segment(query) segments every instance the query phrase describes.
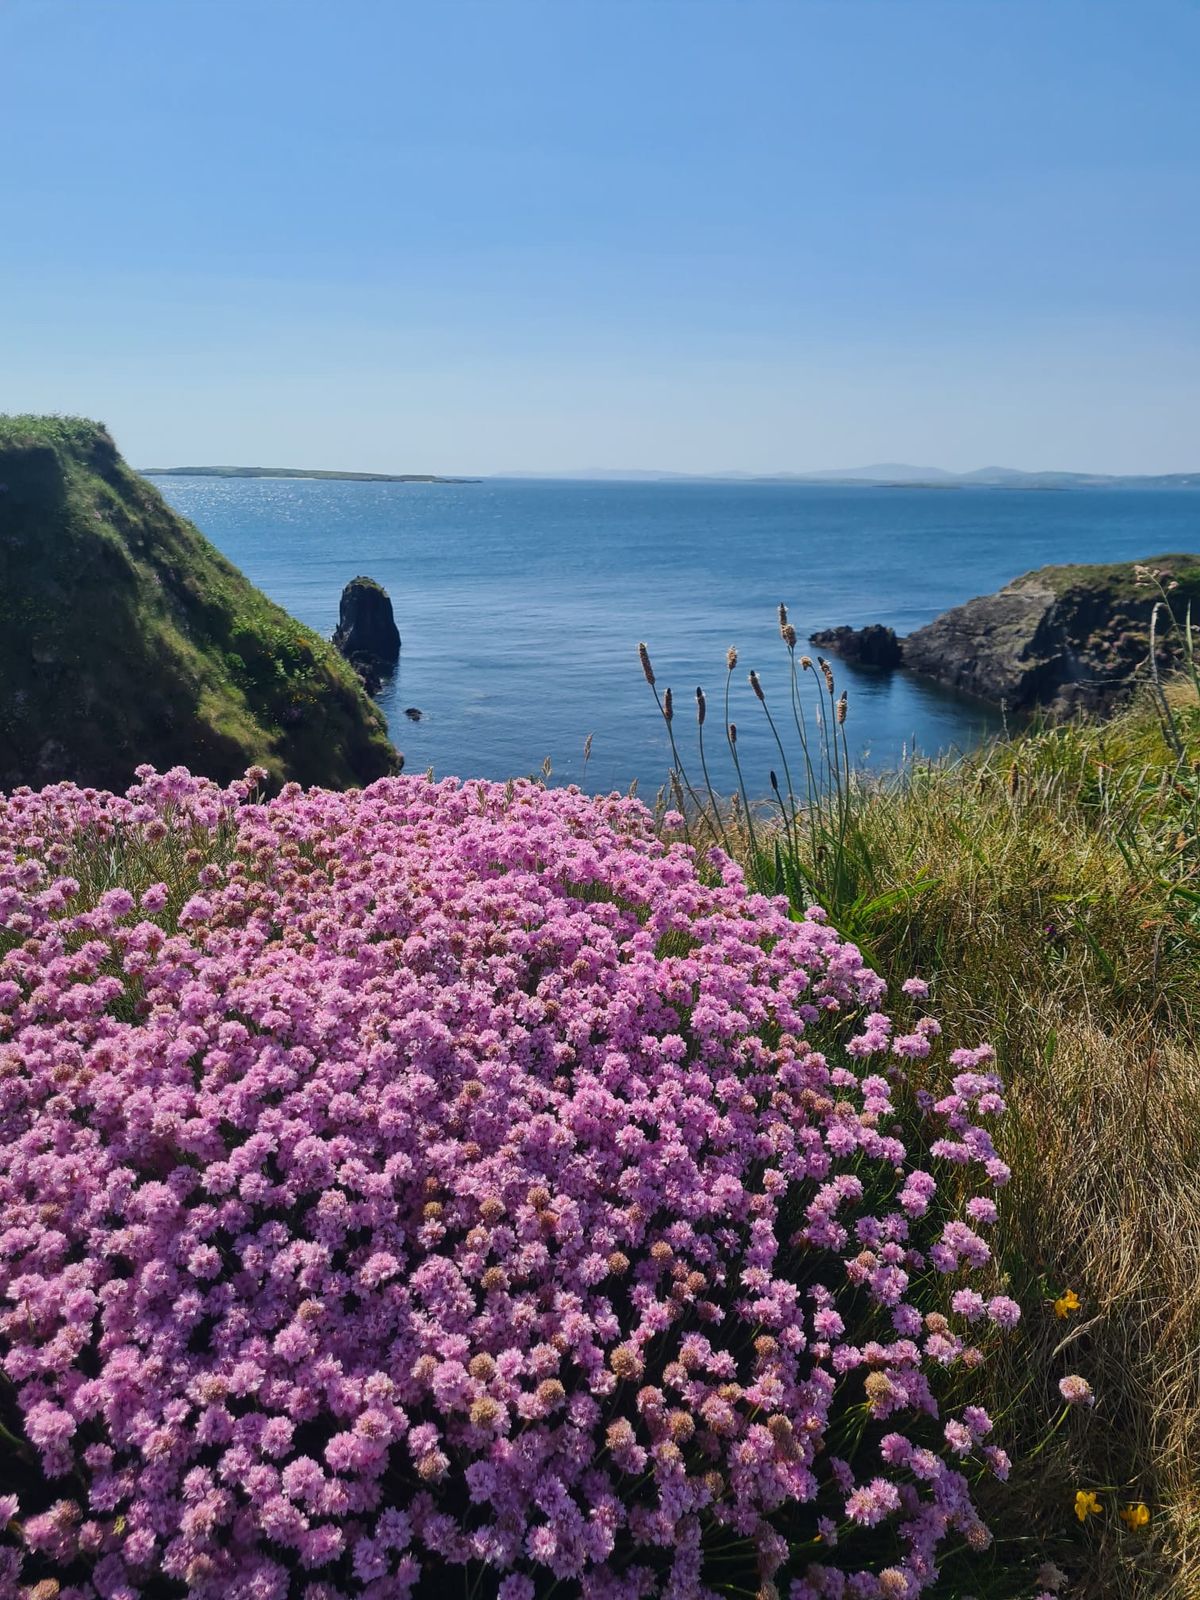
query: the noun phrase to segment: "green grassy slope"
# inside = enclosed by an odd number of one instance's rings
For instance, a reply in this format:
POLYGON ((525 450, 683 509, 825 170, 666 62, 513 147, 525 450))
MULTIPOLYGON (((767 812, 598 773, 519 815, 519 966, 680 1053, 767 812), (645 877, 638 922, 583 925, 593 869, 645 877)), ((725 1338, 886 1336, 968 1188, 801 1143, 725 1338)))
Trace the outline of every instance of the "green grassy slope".
POLYGON ((383 719, 334 648, 264 597, 187 522, 170 509, 152 486, 124 463, 104 427, 82 419, 0 416, 0 787, 71 779, 121 789, 143 760, 162 768, 179 763, 223 781, 260 762, 275 779, 349 787, 397 770, 399 758, 387 739, 383 719))

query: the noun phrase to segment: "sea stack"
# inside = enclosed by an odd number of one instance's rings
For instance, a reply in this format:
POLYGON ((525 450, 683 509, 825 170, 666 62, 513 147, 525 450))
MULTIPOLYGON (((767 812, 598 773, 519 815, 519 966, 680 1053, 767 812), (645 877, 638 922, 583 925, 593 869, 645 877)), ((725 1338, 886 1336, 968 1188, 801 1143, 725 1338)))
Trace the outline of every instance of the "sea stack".
POLYGON ((345 586, 340 600, 338 625, 331 641, 361 674, 370 689, 377 688, 382 677, 395 671, 401 644, 389 596, 380 584, 370 577, 358 576, 345 586))

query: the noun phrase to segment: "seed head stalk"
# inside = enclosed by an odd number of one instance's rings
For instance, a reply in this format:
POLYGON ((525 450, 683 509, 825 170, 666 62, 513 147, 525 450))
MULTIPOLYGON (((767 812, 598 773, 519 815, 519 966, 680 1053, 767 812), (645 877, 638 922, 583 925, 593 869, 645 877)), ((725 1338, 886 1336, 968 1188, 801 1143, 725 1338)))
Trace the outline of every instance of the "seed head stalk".
POLYGON ((724 690, 724 728, 738 782, 746 818, 746 824, 753 854, 756 860, 759 853, 759 847, 754 827, 753 816, 736 748, 737 731, 736 726, 730 719, 730 691, 732 675, 737 665, 738 655, 736 647, 730 647, 727 653, 727 673, 724 690))
POLYGON ((822 740, 826 770, 832 786, 833 796, 830 816, 831 824, 836 814, 836 823, 830 830, 829 846, 832 850, 832 879, 838 899, 844 887, 845 843, 849 826, 850 780, 848 760, 844 772, 839 742, 843 748, 847 745, 844 732, 845 711, 836 699, 836 683, 830 663, 822 657, 817 658, 828 696, 828 707, 823 709, 821 720, 822 740))
POLYGON ((820 673, 829 704, 818 688, 817 717, 821 735, 820 773, 812 758, 794 649, 795 629, 781 624, 781 633, 790 652, 793 716, 804 755, 808 802, 806 810, 813 890, 834 914, 848 895, 846 847, 851 818, 853 781, 845 726, 849 710, 845 692, 839 699, 830 662, 818 657, 816 664, 806 655, 800 657, 800 670, 820 673))
MULTIPOLYGON (((768 705, 761 683, 756 672, 752 670, 749 674, 749 683, 764 712, 780 756, 787 790, 787 802, 786 807, 777 783, 774 785, 783 818, 790 854, 795 858, 795 844, 793 830, 796 820, 794 791, 785 749, 768 705)), ((780 606, 784 626, 790 626, 786 621, 786 611, 780 606)))
MULTIPOLYGON (((659 695, 647 645, 642 641, 638 646, 639 658, 644 675, 653 693, 668 734, 672 755, 675 786, 684 790, 712 833, 715 841, 718 835, 705 811, 703 803, 688 779, 673 733, 673 703, 670 687, 666 689, 665 699, 659 695)), ((684 820, 683 828, 685 841, 691 843, 691 831, 686 807, 681 804, 680 810, 684 820)))
MULTIPOLYGON (((815 797, 815 777, 797 668, 794 647, 789 644, 790 687, 793 717, 804 759, 808 809, 812 809, 815 797)), ((802 668, 812 667, 808 656, 802 656, 800 662, 802 668)))
POLYGON ((1184 751, 1174 717, 1162 683, 1158 667, 1158 621, 1160 614, 1165 613, 1174 623, 1174 617, 1163 590, 1164 598, 1154 604, 1151 614, 1149 630, 1149 666, 1155 697, 1161 709, 1160 716, 1165 736, 1177 758, 1183 759, 1184 751))
MULTIPOLYGON (((737 724, 726 720, 726 737, 737 777, 745 814, 752 855, 757 862, 760 857, 761 851, 753 819, 753 813, 737 751, 737 724)), ((728 683, 726 689, 728 700, 728 683)))
POLYGON ((703 731, 706 718, 706 700, 702 687, 697 686, 695 691, 697 710, 697 722, 699 753, 704 780, 711 805, 716 828, 719 832, 722 847, 728 856, 733 854, 721 816, 719 803, 712 784, 706 762, 703 731))
MULTIPOLYGON (((804 762, 806 796, 804 813, 809 835, 810 850, 815 861, 822 792, 816 777, 810 747, 796 656, 796 633, 793 626, 781 622, 781 633, 789 653, 790 696, 793 717, 804 762)), ((813 664, 808 656, 800 656, 800 668, 809 671, 813 664)), ((800 877, 800 863, 796 860, 795 864, 796 875, 800 877)))
POLYGON ((818 656, 817 664, 824 681, 829 703, 827 715, 823 703, 819 702, 821 709, 819 723, 821 731, 823 759, 826 778, 835 785, 839 792, 840 804, 840 763, 836 755, 836 734, 831 736, 830 725, 835 713, 836 686, 831 666, 825 658, 818 656))

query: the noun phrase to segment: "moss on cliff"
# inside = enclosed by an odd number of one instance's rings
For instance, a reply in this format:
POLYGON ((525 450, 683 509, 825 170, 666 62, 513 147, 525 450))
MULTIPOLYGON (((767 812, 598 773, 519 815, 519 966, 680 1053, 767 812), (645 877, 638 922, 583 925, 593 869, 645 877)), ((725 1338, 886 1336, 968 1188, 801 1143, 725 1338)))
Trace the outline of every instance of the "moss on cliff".
POLYGON ((125 464, 104 427, 82 419, 0 416, 0 787, 70 778, 85 784, 122 787, 143 760, 162 768, 178 763, 223 780, 258 761, 276 780, 346 786, 368 782, 400 766, 379 712, 364 694, 353 671, 331 646, 267 599, 145 480, 125 464))

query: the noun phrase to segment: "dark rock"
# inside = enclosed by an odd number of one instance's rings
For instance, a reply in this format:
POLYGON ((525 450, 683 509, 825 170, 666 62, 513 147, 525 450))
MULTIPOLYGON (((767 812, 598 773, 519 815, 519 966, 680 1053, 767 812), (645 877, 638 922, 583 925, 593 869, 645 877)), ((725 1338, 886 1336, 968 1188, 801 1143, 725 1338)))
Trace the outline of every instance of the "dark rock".
POLYGON ((338 650, 360 670, 373 669, 376 674, 385 674, 394 670, 402 643, 395 622, 391 602, 385 590, 372 579, 360 575, 347 584, 341 596, 338 623, 332 642, 338 650))
MULTIPOLYGON (((1043 707, 1056 716, 1109 712, 1130 695, 1148 663, 1151 614, 1163 597, 1154 579, 1168 587, 1177 616, 1182 617, 1189 603, 1200 607, 1200 554, 1152 557, 1146 564, 1049 566, 1024 575, 1000 591, 957 606, 903 640, 903 666, 947 686, 1022 712, 1043 707)), ((1166 622, 1159 620, 1159 665, 1167 669, 1178 661, 1176 637, 1162 634, 1166 622)))
POLYGON ((901 665, 903 657, 902 644, 892 628, 878 624, 871 624, 857 629, 844 625, 814 633, 810 636, 811 642, 820 648, 833 652, 849 662, 857 665, 882 669, 893 669, 901 665))
POLYGON ((422 713, 420 709, 415 707, 410 706, 405 709, 405 716, 414 721, 420 721, 422 717, 422 713))
POLYGON ((359 656, 350 658, 350 663, 354 669, 366 693, 372 697, 376 697, 383 686, 385 676, 371 659, 359 656))

